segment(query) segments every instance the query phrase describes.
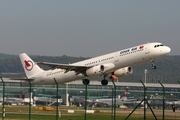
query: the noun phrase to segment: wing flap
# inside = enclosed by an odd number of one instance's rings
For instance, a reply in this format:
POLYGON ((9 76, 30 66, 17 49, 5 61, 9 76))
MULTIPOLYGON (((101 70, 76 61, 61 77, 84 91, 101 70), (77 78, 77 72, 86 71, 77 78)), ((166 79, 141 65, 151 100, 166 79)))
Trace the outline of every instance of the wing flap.
POLYGON ((13 81, 19 80, 26 81, 30 80, 28 81, 33 81, 34 79, 21 78, 10 78, 10 80, 15 80, 13 81))
POLYGON ((48 66, 52 68, 53 69, 59 69, 57 68, 61 69, 65 69, 66 71, 65 72, 71 71, 75 71, 77 75, 78 74, 81 73, 85 75, 86 70, 92 66, 82 66, 78 65, 64 64, 55 63, 43 62, 37 62, 37 64, 42 65, 48 66))
POLYGON ((87 68, 87 66, 81 66, 77 65, 65 64, 52 63, 46 62, 37 62, 37 64, 44 65, 54 68, 67 69, 71 68, 69 69, 78 68, 87 68))

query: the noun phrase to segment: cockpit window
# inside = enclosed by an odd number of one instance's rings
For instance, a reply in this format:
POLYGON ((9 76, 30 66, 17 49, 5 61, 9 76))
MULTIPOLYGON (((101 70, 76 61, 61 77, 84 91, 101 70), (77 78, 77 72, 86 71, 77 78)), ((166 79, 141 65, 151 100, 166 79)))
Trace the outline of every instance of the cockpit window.
POLYGON ((165 46, 162 44, 157 44, 159 45, 155 45, 154 48, 162 46, 165 46))

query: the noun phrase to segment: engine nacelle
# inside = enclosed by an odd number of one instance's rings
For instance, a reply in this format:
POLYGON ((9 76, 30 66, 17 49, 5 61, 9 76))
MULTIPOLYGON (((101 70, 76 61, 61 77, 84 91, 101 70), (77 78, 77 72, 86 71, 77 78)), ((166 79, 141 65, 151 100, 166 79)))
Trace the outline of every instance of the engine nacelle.
POLYGON ((114 71, 113 70, 115 66, 113 63, 108 63, 106 64, 95 66, 86 70, 86 75, 89 76, 95 76, 102 75, 110 71, 114 71))
POLYGON ((104 66, 102 65, 97 65, 99 66, 95 66, 90 68, 86 70, 86 74, 87 76, 91 76, 102 75, 104 71, 104 66))
POLYGON ((128 75, 133 73, 133 69, 130 67, 126 67, 119 69, 113 72, 113 74, 119 77, 122 76, 128 75))
POLYGON ((115 65, 112 63, 106 63, 108 64, 103 64, 104 68, 104 73, 108 73, 114 71, 115 65))

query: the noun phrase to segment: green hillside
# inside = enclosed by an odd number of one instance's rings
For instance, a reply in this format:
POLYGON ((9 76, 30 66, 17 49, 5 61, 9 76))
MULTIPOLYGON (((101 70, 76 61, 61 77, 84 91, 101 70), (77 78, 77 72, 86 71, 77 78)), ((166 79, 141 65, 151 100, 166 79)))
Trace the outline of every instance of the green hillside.
MULTIPOLYGON (((151 63, 146 63, 134 66, 132 66, 133 70, 133 74, 128 76, 121 77, 120 76, 119 81, 126 81, 139 82, 140 78, 142 80, 144 80, 144 70, 146 69, 148 70, 147 77, 147 82, 150 82, 157 83, 158 80, 160 80, 164 83, 177 83, 177 80, 180 80, 180 56, 166 56, 162 58, 155 61, 155 63, 157 67, 155 70, 151 68, 151 63)), ((0 76, 5 77, 12 77, 16 76, 20 77, 24 76, 24 74, 23 69, 18 56, 16 55, 12 55, 0 54, 0 76), (19 74, 13 74, 15 73, 21 73, 19 74)), ((71 63, 86 59, 88 58, 80 57, 73 57, 64 55, 62 56, 53 57, 51 56, 31 56, 34 61, 42 61, 60 63, 71 63)), ((47 69, 49 68, 45 68, 43 69, 47 69)))

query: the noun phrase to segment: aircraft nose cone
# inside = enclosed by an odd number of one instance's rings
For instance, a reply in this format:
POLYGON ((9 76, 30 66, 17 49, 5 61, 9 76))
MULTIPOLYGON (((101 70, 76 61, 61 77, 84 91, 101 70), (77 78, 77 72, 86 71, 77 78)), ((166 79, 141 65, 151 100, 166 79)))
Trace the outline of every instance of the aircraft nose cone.
POLYGON ((170 53, 171 49, 172 48, 168 47, 166 49, 167 54, 170 53))

